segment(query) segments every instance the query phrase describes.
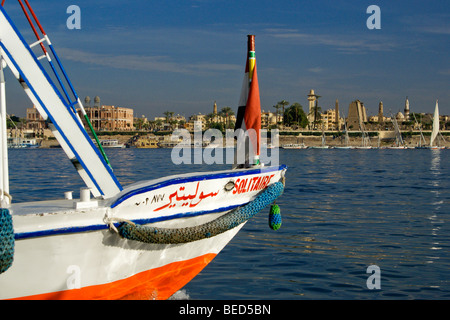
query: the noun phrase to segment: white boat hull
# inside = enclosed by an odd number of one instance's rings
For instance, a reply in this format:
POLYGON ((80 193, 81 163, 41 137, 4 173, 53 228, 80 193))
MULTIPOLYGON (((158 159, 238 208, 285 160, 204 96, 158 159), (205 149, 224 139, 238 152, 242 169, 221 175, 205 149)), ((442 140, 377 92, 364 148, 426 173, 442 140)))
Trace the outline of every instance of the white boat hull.
POLYGON ((83 202, 71 200, 61 200, 16 204, 11 206, 15 236, 15 250, 13 265, 0 276, 0 299, 167 299, 192 279, 217 255, 242 227, 243 223, 222 233, 196 241, 176 244, 166 243, 147 243, 123 238, 109 228, 110 224, 125 219, 137 224, 168 228, 181 228, 203 224, 251 201, 269 185, 283 179, 286 166, 258 169, 232 170, 213 173, 199 173, 159 179, 126 187, 117 197, 107 200, 94 200, 83 202))
POLYGON ((306 145, 302 144, 286 144, 281 146, 282 149, 306 149, 307 147, 306 145))
POLYGON ((100 299, 166 299, 180 289, 201 271, 223 248, 241 228, 240 226, 218 236, 181 245, 173 244, 147 244, 124 239, 108 230, 44 237, 16 241, 15 255, 13 266, 0 277, 1 299, 81 299, 85 300, 100 299))
POLYGON ((350 146, 337 146, 333 147, 333 149, 354 149, 354 147, 350 146))

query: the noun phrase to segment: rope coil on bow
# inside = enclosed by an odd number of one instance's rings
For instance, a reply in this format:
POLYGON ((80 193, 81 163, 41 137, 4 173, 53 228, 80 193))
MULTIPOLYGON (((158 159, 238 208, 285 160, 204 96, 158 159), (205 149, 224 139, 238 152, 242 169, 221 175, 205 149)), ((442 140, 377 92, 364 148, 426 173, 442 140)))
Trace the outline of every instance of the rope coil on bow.
POLYGON ((122 237, 130 240, 134 240, 146 243, 169 244, 177 244, 190 242, 212 237, 232 229, 245 222, 268 205, 272 203, 282 194, 284 187, 283 182, 277 182, 269 186, 252 201, 244 206, 236 208, 212 221, 197 226, 180 228, 161 228, 149 226, 138 225, 130 221, 109 217, 106 222, 110 225, 110 228, 114 230, 122 237), (120 223, 117 227, 112 223, 115 221, 120 223))

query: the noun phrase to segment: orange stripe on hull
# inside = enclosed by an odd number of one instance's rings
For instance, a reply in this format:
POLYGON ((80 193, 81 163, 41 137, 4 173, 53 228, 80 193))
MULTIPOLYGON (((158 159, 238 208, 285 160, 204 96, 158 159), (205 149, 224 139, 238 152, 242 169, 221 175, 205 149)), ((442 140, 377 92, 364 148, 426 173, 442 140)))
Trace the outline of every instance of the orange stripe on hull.
POLYGON ((151 299, 163 300, 167 299, 177 291, 183 287, 191 280, 208 264, 213 260, 216 254, 211 253, 188 260, 178 262, 174 262, 164 266, 139 273, 128 278, 105 284, 86 287, 75 289, 18 298, 16 299, 33 300, 122 300, 153 300, 151 299))

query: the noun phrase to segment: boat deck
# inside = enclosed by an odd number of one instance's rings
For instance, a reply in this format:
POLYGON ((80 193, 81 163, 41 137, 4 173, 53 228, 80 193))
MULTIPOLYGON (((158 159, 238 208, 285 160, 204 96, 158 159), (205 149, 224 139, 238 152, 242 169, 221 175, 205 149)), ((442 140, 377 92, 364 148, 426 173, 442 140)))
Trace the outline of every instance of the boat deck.
POLYGON ((64 213, 76 211, 84 211, 93 209, 104 208, 102 200, 90 200, 89 205, 83 206, 79 206, 80 200, 74 199, 68 200, 63 199, 59 200, 55 200, 37 201, 31 202, 13 203, 9 208, 12 215, 20 216, 31 215, 50 215, 60 213, 64 213), (77 202, 79 207, 76 208, 77 202))

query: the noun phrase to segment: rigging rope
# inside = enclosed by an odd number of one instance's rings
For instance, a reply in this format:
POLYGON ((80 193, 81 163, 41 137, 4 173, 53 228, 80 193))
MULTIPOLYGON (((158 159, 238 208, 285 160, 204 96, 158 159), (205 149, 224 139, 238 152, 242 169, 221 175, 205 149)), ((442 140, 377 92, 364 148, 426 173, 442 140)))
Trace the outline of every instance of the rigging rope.
POLYGON ((44 30, 35 13, 28 1, 29 0, 24 0, 25 6, 22 2, 22 0, 18 0, 24 14, 27 19, 30 26, 44 54, 47 58, 49 64, 60 86, 63 91, 67 101, 62 100, 70 112, 72 107, 73 114, 78 114, 75 106, 77 103, 80 108, 80 110, 88 126, 100 152, 107 164, 111 167, 110 161, 105 152, 88 116, 84 107, 69 78, 48 36, 44 30), (73 95, 75 101, 72 102, 72 100, 54 64, 53 63, 49 53, 44 46, 43 39, 47 42, 48 46, 56 61, 60 71, 62 74, 73 95), (43 38, 42 39, 30 16, 30 13, 42 34, 43 38))

